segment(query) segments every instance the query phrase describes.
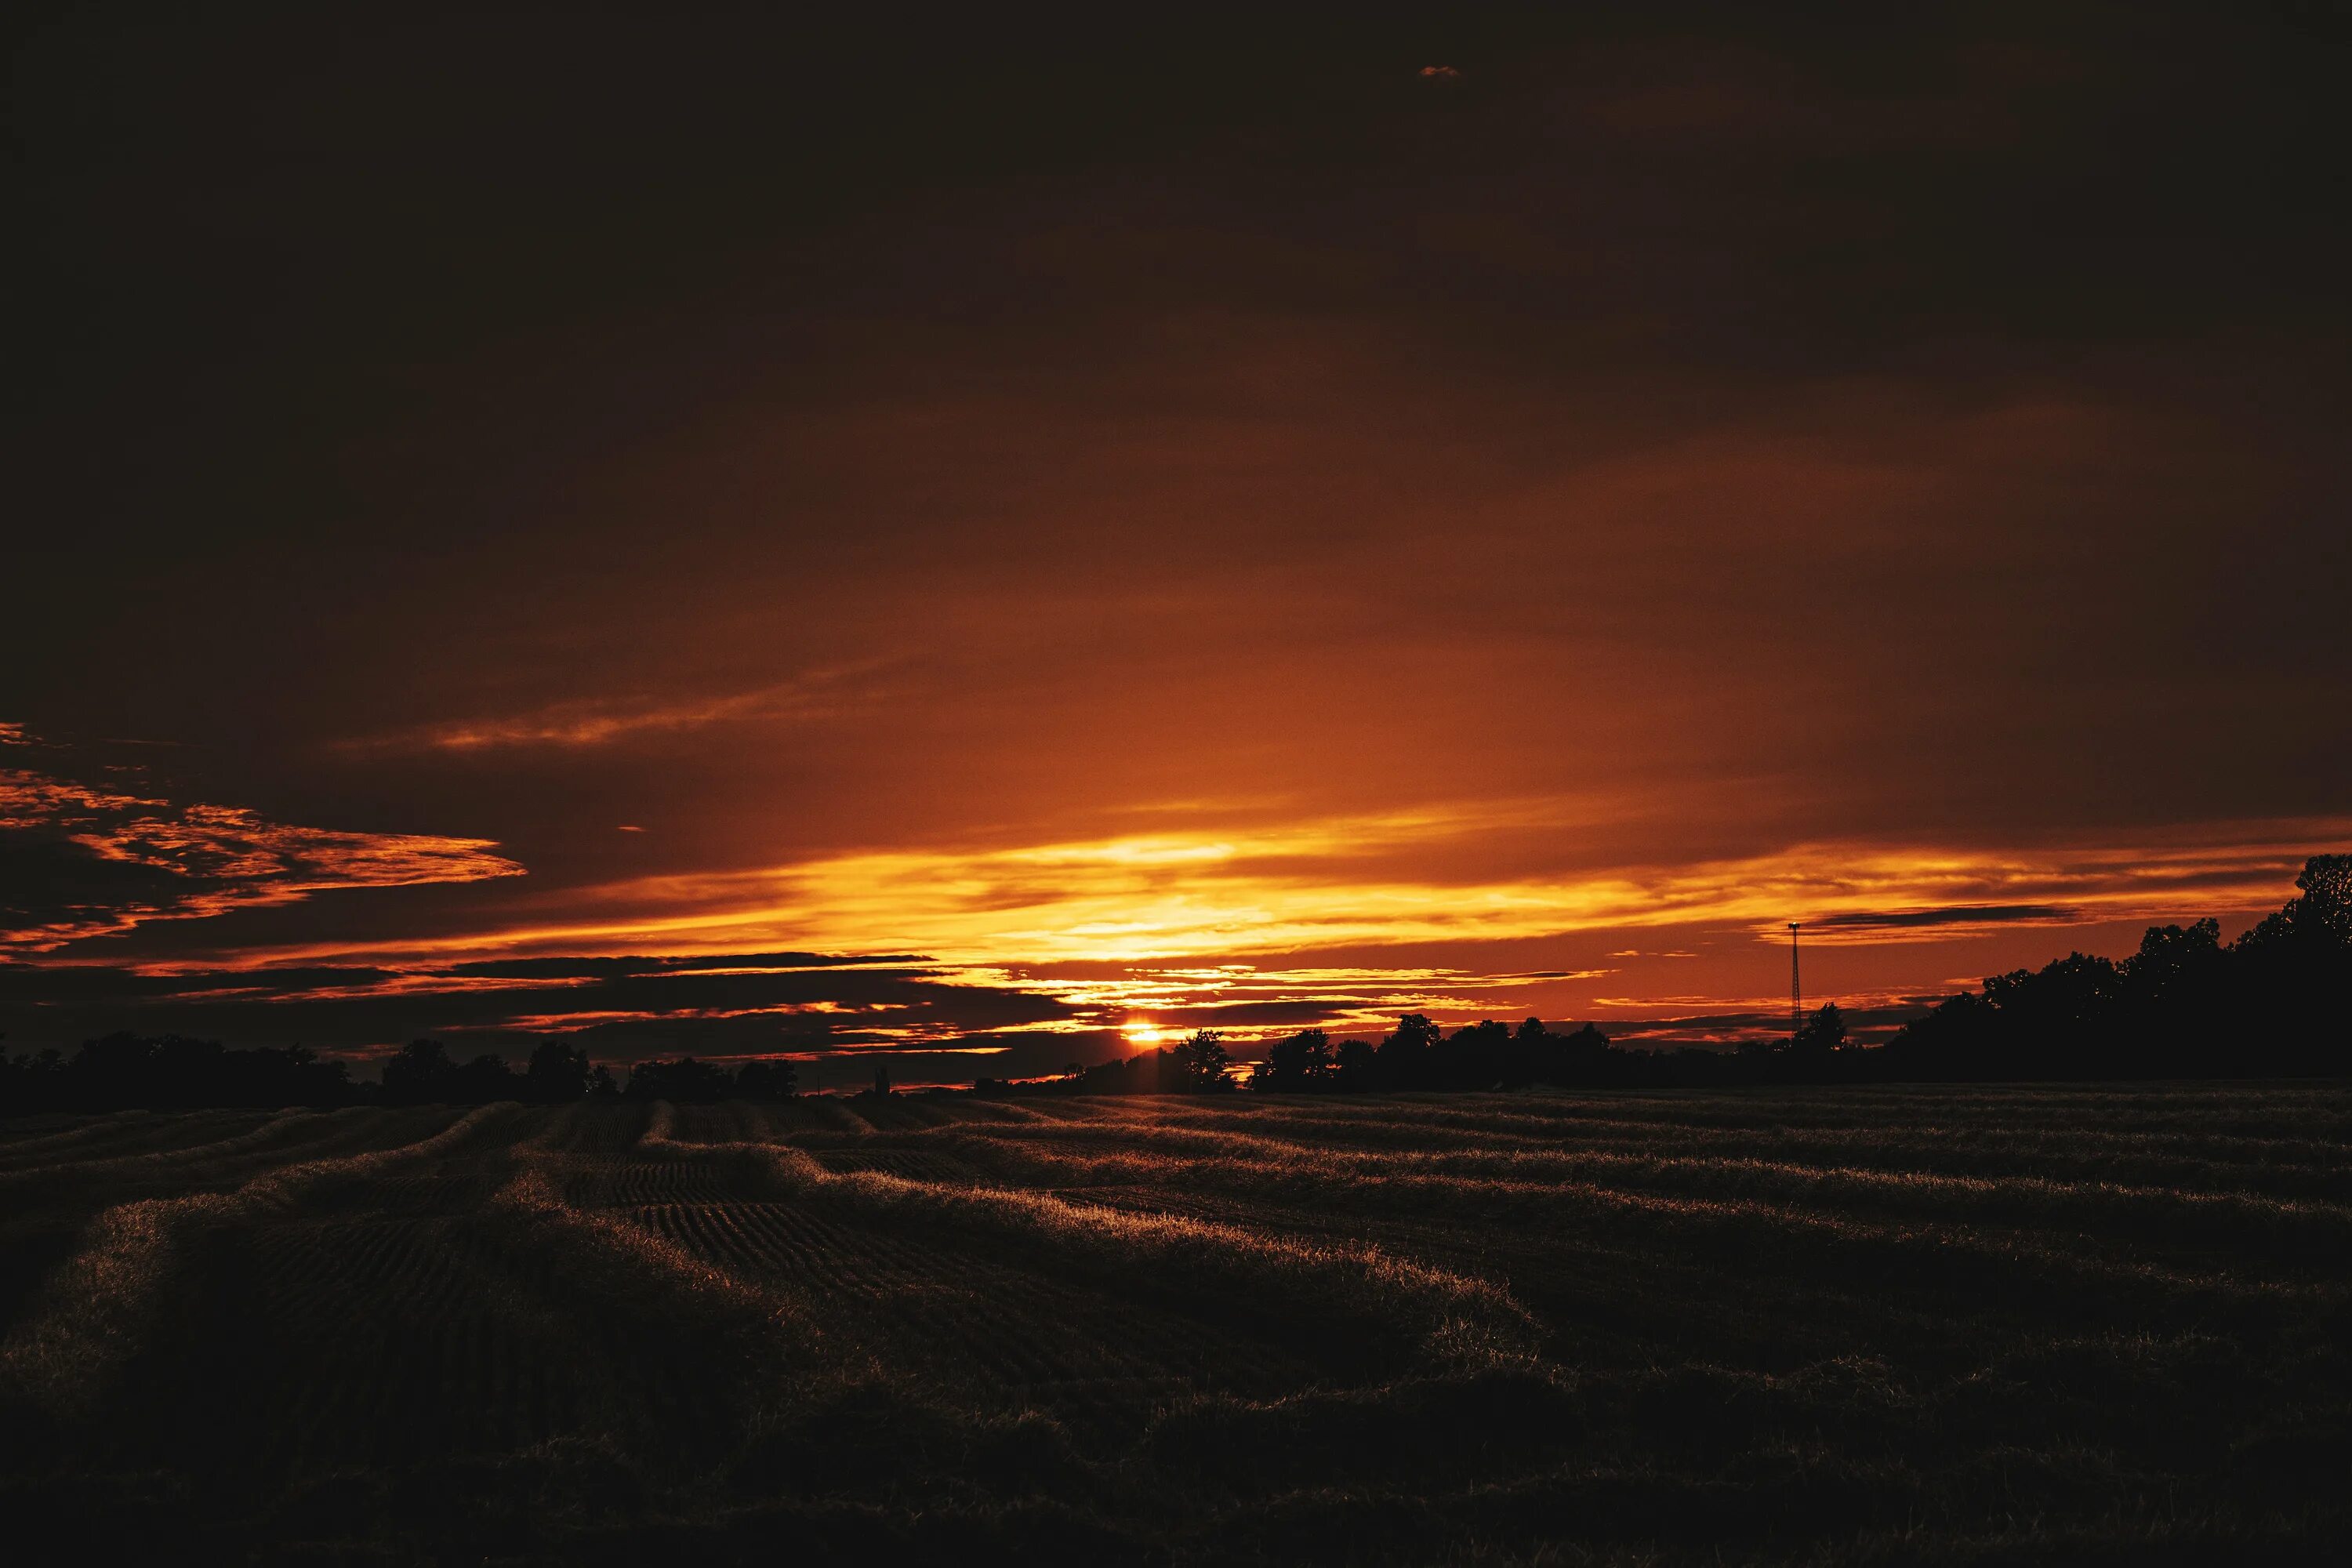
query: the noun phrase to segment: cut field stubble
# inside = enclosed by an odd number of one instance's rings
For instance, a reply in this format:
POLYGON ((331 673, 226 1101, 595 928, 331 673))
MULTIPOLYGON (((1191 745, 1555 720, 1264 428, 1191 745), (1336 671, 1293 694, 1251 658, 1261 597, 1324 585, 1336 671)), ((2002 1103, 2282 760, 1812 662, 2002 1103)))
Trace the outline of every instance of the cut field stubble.
POLYGON ((250 1555, 389 1542, 395 1553, 616 1561, 650 1542, 724 1561, 788 1531, 803 1556, 1086 1550, 1106 1560, 1875 1561, 2315 1551, 2345 1539, 2340 1476, 2352 1450, 2352 1090, 2304 1085, 1210 1100, 932 1099, 725 1105, 121 1117, 47 1123, 0 1140, 1 1248, 58 1238, 0 1338, 0 1414, 18 1431, 2 1502, 136 1540, 232 1542, 250 1555), (202 1431, 212 1410, 224 1439, 182 1455, 116 1435, 202 1431))

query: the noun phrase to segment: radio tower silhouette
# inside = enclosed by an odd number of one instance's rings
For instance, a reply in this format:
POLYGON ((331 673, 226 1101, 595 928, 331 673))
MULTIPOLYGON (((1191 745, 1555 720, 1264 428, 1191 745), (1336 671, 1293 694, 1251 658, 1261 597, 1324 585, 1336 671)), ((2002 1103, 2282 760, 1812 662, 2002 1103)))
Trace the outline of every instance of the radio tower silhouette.
POLYGON ((1790 1026, 1792 1043, 1801 1032, 1802 1023, 1801 993, 1799 957, 1799 932, 1801 922, 1790 921, 1787 927, 1790 934, 1790 1026))

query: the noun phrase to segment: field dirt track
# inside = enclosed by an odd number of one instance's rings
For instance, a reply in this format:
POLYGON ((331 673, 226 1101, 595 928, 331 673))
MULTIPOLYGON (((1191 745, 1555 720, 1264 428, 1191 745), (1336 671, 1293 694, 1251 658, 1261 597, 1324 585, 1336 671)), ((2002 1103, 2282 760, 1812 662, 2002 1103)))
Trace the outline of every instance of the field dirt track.
POLYGON ((0 1499, 18 1541, 53 1540, 59 1559, 140 1549, 176 1562, 930 1561, 1994 1562, 2339 1560, 2352 1525, 2352 1087, 2183 1085, 1580 1094, 824 1100, 750 1104, 136 1113, 0 1121, 0 1499))

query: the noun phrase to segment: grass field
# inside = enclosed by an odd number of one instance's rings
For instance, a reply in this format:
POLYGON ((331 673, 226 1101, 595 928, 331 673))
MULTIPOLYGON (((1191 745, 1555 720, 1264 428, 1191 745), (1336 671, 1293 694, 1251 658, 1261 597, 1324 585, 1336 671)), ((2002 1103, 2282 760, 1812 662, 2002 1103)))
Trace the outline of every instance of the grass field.
POLYGON ((151 1114, 0 1122, 0 1500, 19 1539, 273 1562, 939 1560, 1981 1563, 2335 1559, 2352 1530, 2352 1089, 2172 1085, 1402 1097, 804 1100, 794 1103, 151 1114))

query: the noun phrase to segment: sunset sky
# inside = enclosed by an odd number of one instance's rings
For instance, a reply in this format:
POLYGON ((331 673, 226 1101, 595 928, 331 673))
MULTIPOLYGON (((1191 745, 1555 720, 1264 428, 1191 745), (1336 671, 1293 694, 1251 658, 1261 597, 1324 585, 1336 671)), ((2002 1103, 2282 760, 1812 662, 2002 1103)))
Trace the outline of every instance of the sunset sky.
POLYGON ((10 99, 24 398, 0 602, 0 1050, 134 1028, 364 1054, 431 1034, 465 1056, 569 1030, 598 1058, 793 1054, 809 1085, 1036 1074, 1206 1023, 1248 1042, 1311 1024, 1376 1037, 1395 1014, 1586 1021, 1629 1039, 1721 1041, 1786 1022, 1786 921, 1809 921, 1808 990, 1878 1028, 1980 976, 2210 913, 2233 931, 2285 899, 2305 854, 2352 847, 2352 329, 2343 25, 2320 7, 1886 6, 1768 26, 1758 7, 1329 14, 1229 26, 1185 10, 1137 32, 567 14, 138 23, 102 10, 52 24, 17 50, 10 99))

